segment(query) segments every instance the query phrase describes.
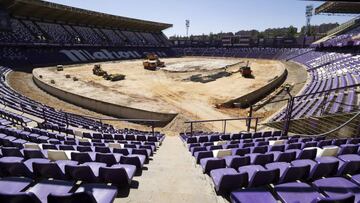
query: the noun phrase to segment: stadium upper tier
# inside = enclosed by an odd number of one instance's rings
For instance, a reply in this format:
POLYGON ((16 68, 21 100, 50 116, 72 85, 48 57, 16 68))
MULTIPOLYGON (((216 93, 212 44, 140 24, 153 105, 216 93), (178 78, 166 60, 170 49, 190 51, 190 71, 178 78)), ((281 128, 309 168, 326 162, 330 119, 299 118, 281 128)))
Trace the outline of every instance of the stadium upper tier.
POLYGON ((159 47, 170 46, 169 42, 164 34, 160 30, 159 32, 131 31, 122 30, 114 28, 93 27, 82 25, 76 25, 64 23, 47 22, 38 20, 33 20, 18 18, 9 18, 9 29, 0 30, 0 43, 3 45, 36 45, 79 46, 111 46, 115 47, 124 46, 159 47))
POLYGON ((343 30, 340 30, 336 33, 328 36, 312 44, 312 47, 343 47, 360 46, 360 18, 358 17, 356 18, 351 20, 351 25, 350 23, 347 27, 344 23, 345 27, 343 30))

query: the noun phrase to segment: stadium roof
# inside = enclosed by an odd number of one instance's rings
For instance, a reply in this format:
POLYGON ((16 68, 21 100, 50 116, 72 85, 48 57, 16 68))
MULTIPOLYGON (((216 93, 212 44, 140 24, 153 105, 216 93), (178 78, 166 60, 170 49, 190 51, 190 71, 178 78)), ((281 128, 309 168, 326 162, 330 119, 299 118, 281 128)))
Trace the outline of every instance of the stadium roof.
POLYGON ((11 15, 30 17, 49 20, 66 22, 70 23, 90 25, 102 27, 113 27, 122 29, 127 30, 138 30, 151 31, 158 32, 168 28, 172 27, 172 24, 161 23, 130 18, 118 16, 82 9, 44 1, 40 0, 0 0, 0 6, 7 10, 11 15))
POLYGON ((360 14, 360 2, 357 0, 358 1, 352 0, 348 0, 344 1, 328 1, 321 5, 315 9, 315 14, 327 13, 328 14, 360 14))

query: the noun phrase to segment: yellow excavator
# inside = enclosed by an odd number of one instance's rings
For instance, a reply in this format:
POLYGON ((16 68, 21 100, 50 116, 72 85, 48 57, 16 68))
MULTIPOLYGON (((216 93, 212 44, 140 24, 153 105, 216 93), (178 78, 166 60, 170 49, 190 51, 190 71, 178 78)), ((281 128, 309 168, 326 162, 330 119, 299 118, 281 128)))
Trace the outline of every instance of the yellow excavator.
POLYGON ((153 53, 149 53, 148 55, 147 53, 147 57, 143 62, 144 69, 150 70, 154 71, 161 67, 165 67, 165 63, 162 61, 160 61, 159 57, 157 55, 153 53))

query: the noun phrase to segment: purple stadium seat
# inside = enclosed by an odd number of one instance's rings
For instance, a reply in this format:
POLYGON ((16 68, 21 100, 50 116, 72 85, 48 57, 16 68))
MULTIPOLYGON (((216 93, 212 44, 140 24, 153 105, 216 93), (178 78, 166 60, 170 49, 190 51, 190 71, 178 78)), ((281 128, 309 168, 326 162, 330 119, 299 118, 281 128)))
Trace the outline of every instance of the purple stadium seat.
POLYGON ((253 153, 248 155, 249 156, 251 160, 251 164, 256 165, 264 165, 268 163, 273 162, 274 158, 274 155, 270 153, 268 154, 259 154, 253 153))
POLYGON ((33 180, 28 178, 12 177, 8 177, 4 178, 1 178, 0 181, 0 193, 5 194, 11 194, 16 193, 22 191, 29 186, 30 186, 33 181, 33 180))
POLYGON ((225 159, 221 158, 204 158, 200 160, 200 164, 203 170, 203 172, 209 174, 211 170, 222 168, 226 168, 226 163, 225 159))
POLYGON ((277 203, 277 201, 267 189, 262 187, 257 187, 259 188, 251 188, 233 191, 230 196, 230 199, 232 203, 252 203, 256 202, 257 203, 277 203))
POLYGON ((293 166, 289 163, 283 162, 275 162, 267 164, 266 163, 266 168, 269 169, 279 169, 280 171, 280 176, 279 183, 294 182, 298 180, 303 180, 307 178, 309 174, 310 170, 310 166, 293 166))
POLYGON ((232 168, 236 169, 242 166, 245 166, 250 164, 250 157, 248 156, 242 156, 235 155, 231 156, 225 156, 224 158, 226 162, 226 165, 228 168, 232 168))
POLYGON ((76 202, 103 203, 112 203, 117 195, 117 188, 113 186, 108 186, 104 184, 83 184, 74 192, 76 193, 66 194, 50 194, 48 197, 48 203, 57 203, 72 202, 76 202))
POLYGON ((294 151, 288 151, 282 152, 278 151, 274 151, 272 152, 268 152, 270 155, 270 153, 274 155, 274 161, 277 162, 291 162, 291 161, 295 160, 296 156, 296 152, 294 151))
POLYGON ((295 160, 290 163, 294 166, 310 166, 310 173, 308 179, 314 180, 322 177, 326 177, 331 176, 336 174, 338 169, 339 164, 338 160, 331 159, 334 157, 322 157, 320 158, 319 158, 315 161, 306 159, 300 160, 295 160))
POLYGON ((340 177, 332 177, 330 178, 320 179, 313 182, 313 185, 328 196, 328 197, 333 198, 341 197, 350 193, 355 195, 355 202, 358 202, 360 199, 360 187, 356 184, 344 178, 340 177))
POLYGON ((74 186, 74 182, 71 182, 59 180, 42 180, 42 181, 38 183, 27 192, 28 193, 32 193, 42 202, 47 202, 47 198, 49 194, 55 195, 60 194, 67 194, 74 186))
POLYGON ((65 170, 66 174, 70 176, 71 178, 75 180, 79 180, 87 182, 99 182, 99 168, 102 167, 106 167, 106 165, 105 163, 93 162, 88 162, 78 165, 67 165, 65 166, 65 170))
POLYGON ((239 173, 247 173, 249 178, 249 187, 257 187, 262 186, 273 183, 277 183, 279 179, 280 170, 278 169, 267 169, 260 165, 251 165, 247 166, 243 166, 238 168, 239 173))
POLYGON ((99 176, 102 182, 107 183, 111 183, 115 184, 119 186, 127 185, 131 185, 130 184, 134 175, 136 171, 136 167, 134 165, 118 164, 117 164, 110 167, 100 167, 99 172, 99 176))
POLYGON ((45 163, 33 163, 33 171, 35 176, 41 178, 50 178, 64 180, 70 179, 70 175, 69 177, 65 172, 65 166, 67 165, 72 166, 70 165, 75 166, 78 164, 76 161, 64 160, 58 160, 60 161, 45 163))
POLYGON ((285 183, 277 185, 274 186, 275 191, 279 197, 282 202, 290 203, 291 202, 304 203, 308 203, 312 202, 317 199, 322 197, 322 195, 316 191, 316 189, 305 183, 297 182, 291 182, 289 183, 285 183))
POLYGON ((142 169, 146 159, 146 157, 142 155, 129 155, 127 156, 121 156, 120 159, 120 163, 123 164, 128 164, 136 166, 137 170, 140 171, 142 169))
POLYGON ((115 154, 101 153, 96 153, 95 158, 96 156, 95 160, 96 162, 105 163, 107 166, 111 166, 120 162, 120 159, 122 155, 114 153, 115 154))
POLYGON ((91 162, 95 161, 95 153, 91 152, 72 152, 71 155, 71 160, 76 161, 80 163, 91 162))
POLYGON ((238 173, 235 169, 231 168, 219 168, 221 169, 217 169, 211 170, 210 175, 213 181, 215 186, 215 190, 218 192, 229 192, 235 189, 240 189, 238 188, 246 187, 248 184, 248 174, 246 173, 238 173))

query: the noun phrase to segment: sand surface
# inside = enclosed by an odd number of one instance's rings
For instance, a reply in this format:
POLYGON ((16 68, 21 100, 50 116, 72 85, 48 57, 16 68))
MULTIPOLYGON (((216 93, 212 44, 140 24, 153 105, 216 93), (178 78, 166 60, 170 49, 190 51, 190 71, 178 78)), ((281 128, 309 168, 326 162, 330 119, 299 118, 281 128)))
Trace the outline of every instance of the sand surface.
MULTIPOLYGON (((55 86, 69 92, 95 99, 104 101, 116 104, 150 111, 172 113, 178 113, 182 115, 187 119, 214 119, 229 118, 231 114, 216 108, 215 105, 241 96, 257 89, 265 85, 276 76, 280 75, 284 70, 284 65, 280 62, 268 60, 250 60, 250 65, 253 71, 254 79, 247 79, 242 77, 240 73, 236 73, 240 66, 235 66, 227 69, 226 73, 232 73, 230 76, 217 78, 215 81, 204 83, 192 81, 190 78, 193 76, 205 77, 220 73, 225 73, 223 67, 244 61, 242 59, 222 58, 202 58, 189 57, 185 58, 177 58, 163 59, 167 65, 167 69, 156 71, 149 71, 143 69, 141 60, 101 63, 103 69, 109 73, 118 73, 126 75, 126 80, 114 82, 104 80, 103 78, 92 74, 93 64, 81 65, 66 67, 64 71, 59 72, 53 67, 35 69, 33 73, 37 75, 42 75, 44 82, 50 83, 51 79, 55 81, 55 86), (77 77, 80 81, 73 81, 72 78, 65 78, 66 74, 72 77, 77 77)), ((239 129, 239 124, 234 125, 230 123, 227 127, 230 129, 233 127, 239 129)), ((221 129, 222 123, 213 123, 212 125, 221 129)))

